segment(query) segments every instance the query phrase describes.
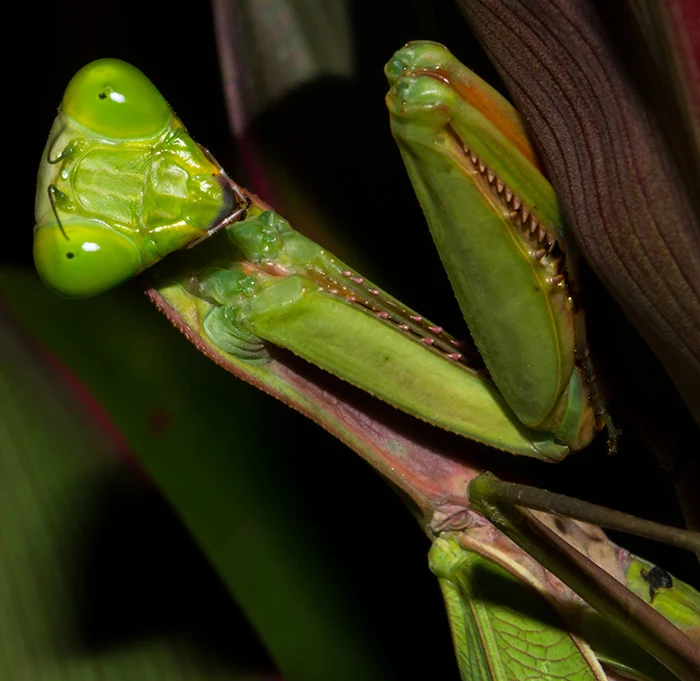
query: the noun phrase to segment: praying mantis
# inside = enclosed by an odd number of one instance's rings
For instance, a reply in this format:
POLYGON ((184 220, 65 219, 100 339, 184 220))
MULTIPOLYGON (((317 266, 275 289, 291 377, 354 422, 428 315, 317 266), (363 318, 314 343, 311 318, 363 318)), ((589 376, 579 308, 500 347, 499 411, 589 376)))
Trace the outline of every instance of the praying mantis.
MULTIPOLYGON (((506 530, 501 507, 492 513, 475 485, 466 489, 479 473, 460 462, 427 453, 391 425, 376 430, 361 427, 361 415, 353 401, 341 405, 334 391, 313 386, 295 355, 423 422, 513 454, 554 462, 585 446, 605 427, 613 450, 618 436, 598 389, 588 351, 577 282, 575 246, 567 241, 554 192, 538 168, 516 111, 440 45, 423 42, 406 45, 388 63, 390 125, 458 300, 487 369, 470 367, 460 342, 291 227, 288 222, 232 181, 209 153, 194 142, 155 87, 137 69, 117 60, 100 60, 81 69, 68 86, 42 160, 37 191, 34 256, 39 275, 55 292, 74 297, 98 294, 153 266, 151 298, 210 358, 318 420, 376 466, 418 505, 433 543, 429 559, 446 598, 462 679, 481 679, 544 678, 606 679, 604 665, 632 678, 698 678, 692 647, 700 632, 699 594, 658 568, 608 546, 597 560, 681 628, 691 655, 666 654, 638 639, 653 655, 615 639, 615 631, 529 556, 518 551, 484 519, 484 515, 506 530), (502 604, 492 590, 508 591, 515 601, 502 604), (432 455, 430 481, 419 467, 432 455)), ((603 538, 594 529, 569 521, 543 519, 587 552, 603 538)))

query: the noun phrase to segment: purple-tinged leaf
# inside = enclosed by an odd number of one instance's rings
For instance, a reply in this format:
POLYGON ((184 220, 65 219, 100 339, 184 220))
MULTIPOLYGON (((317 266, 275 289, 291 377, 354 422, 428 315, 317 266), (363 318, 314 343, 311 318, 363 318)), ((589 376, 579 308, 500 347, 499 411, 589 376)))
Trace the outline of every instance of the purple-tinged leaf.
POLYGON ((591 4, 566 0, 459 0, 460 7, 504 79, 517 107, 525 116, 577 240, 589 263, 663 362, 696 419, 700 421, 700 225, 660 125, 645 105, 630 76, 616 57, 612 41, 591 4))

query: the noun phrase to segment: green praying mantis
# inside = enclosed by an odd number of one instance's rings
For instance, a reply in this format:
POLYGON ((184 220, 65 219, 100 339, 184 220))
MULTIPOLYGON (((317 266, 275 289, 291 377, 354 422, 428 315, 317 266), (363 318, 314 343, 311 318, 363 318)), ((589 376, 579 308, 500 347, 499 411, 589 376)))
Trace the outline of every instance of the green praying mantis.
MULTIPOLYGON (((34 256, 38 272, 48 286, 64 296, 79 297, 100 294, 170 256, 157 270, 154 300, 174 310, 194 341, 219 363, 235 365, 250 380, 303 409, 298 378, 279 369, 277 348, 282 348, 420 420, 503 451, 553 462, 586 447, 604 427, 612 450, 618 437, 598 390, 587 347, 584 316, 579 299, 575 246, 567 240, 554 191, 539 169, 517 113, 503 98, 436 43, 411 43, 395 54, 385 70, 391 86, 387 99, 392 131, 486 370, 471 368, 458 340, 375 285, 299 232, 232 181, 209 153, 192 140, 163 97, 140 71, 119 60, 101 60, 84 67, 69 83, 42 159, 37 190, 34 256)), ((642 650, 615 640, 615 631, 567 594, 560 600, 544 593, 547 576, 528 558, 513 559, 508 545, 499 546, 500 555, 481 546, 499 543, 490 525, 457 513, 461 520, 433 526, 432 568, 442 584, 463 679, 608 678, 600 662, 631 678, 696 678, 694 659, 667 662, 668 672, 642 650), (508 591, 519 605, 502 605, 489 591, 495 584, 508 591), (557 619, 574 604, 582 613, 575 624, 557 619)), ((635 557, 627 557, 624 572, 625 582, 697 642, 700 631, 700 596, 689 587, 635 557)))

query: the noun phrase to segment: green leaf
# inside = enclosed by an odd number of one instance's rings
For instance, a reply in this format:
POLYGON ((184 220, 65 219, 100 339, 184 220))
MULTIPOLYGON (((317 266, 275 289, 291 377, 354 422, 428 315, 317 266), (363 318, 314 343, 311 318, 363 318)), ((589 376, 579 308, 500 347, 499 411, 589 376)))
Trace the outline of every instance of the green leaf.
MULTIPOLYGON (((25 337, 0 306, 0 522, 0 678, 19 681, 118 680, 134 679, 205 680, 264 679, 260 675, 236 673, 230 664, 211 655, 179 632, 163 632, 141 636, 110 646, 96 641, 95 623, 86 613, 92 606, 90 551, 110 489, 123 488, 122 502, 133 501, 139 487, 139 477, 120 450, 124 445, 105 429, 58 364, 25 337)), ((135 596, 132 616, 138 632, 153 603, 138 603, 135 596)), ((139 584, 112 585, 106 581, 100 587, 108 593, 139 589, 139 584)), ((107 627, 117 616, 107 608, 98 615, 107 627)), ((163 590, 177 608, 180 594, 169 592, 167 586, 163 590)), ((106 605, 114 604, 107 596, 106 605)))
POLYGON ((286 679, 378 679, 387 677, 347 598, 336 583, 331 561, 316 549, 294 500, 294 491, 274 476, 275 463, 264 443, 265 411, 256 394, 193 351, 145 301, 126 289, 93 301, 66 301, 49 294, 35 277, 16 271, 2 271, 0 284, 17 316, 61 358, 78 373, 112 418, 153 480, 185 524, 255 628, 286 679))

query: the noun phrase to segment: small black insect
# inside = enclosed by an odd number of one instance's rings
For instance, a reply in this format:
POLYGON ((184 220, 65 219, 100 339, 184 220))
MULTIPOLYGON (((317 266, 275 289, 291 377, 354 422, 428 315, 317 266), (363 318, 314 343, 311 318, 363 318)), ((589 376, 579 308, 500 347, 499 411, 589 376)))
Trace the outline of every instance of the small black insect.
POLYGON ((654 602, 653 601, 658 589, 662 588, 667 589, 673 587, 673 581, 671 575, 663 569, 659 567, 654 567, 648 571, 644 569, 641 570, 641 576, 649 585, 650 602, 654 602))

